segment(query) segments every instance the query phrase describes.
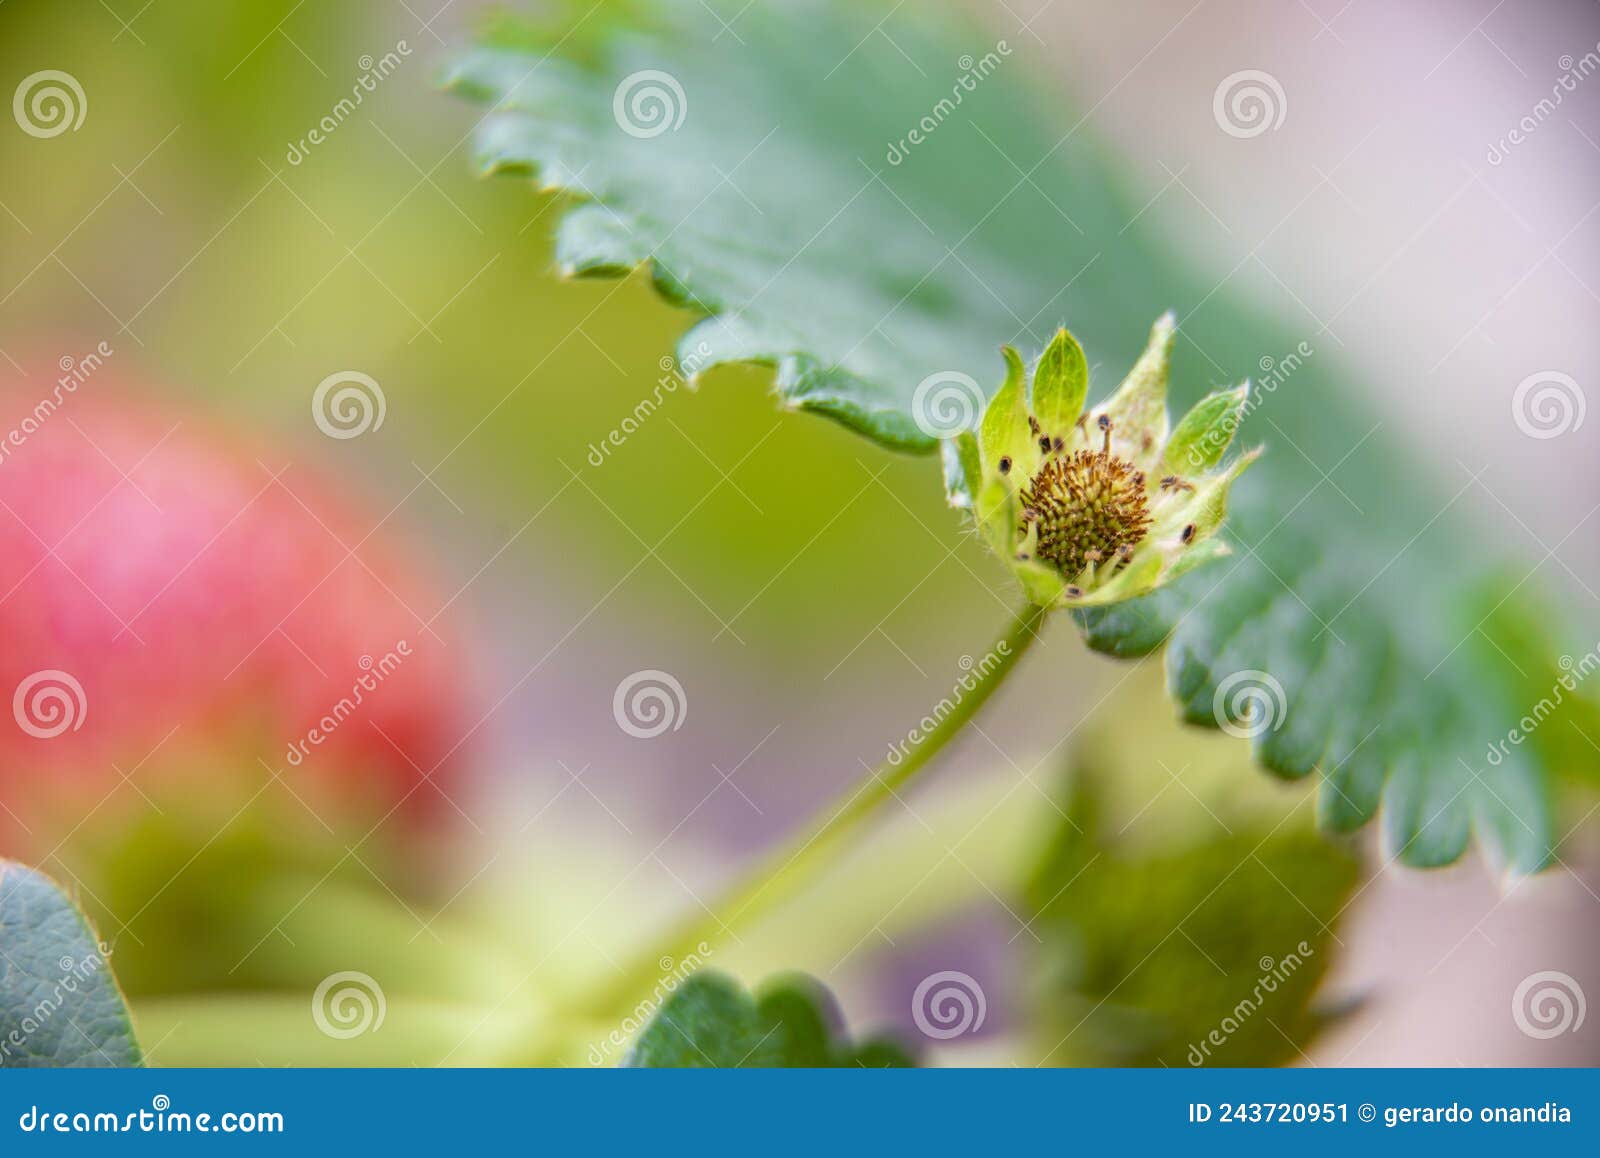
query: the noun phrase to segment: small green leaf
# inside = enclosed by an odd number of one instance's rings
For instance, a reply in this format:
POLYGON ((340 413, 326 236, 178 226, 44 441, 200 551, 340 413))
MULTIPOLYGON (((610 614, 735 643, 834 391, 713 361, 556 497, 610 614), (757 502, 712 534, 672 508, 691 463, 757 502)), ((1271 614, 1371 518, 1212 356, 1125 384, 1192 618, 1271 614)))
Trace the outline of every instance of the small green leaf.
POLYGON ((1203 484, 1193 499, 1188 514, 1196 529, 1196 537, 1202 539, 1208 537, 1222 525, 1226 517, 1228 500, 1233 482, 1259 457, 1259 449, 1237 457, 1228 468, 1203 484))
POLYGON ((1014 494, 1009 485, 998 477, 986 482, 976 496, 975 505, 975 520, 981 533, 991 549, 1002 556, 1011 549, 1012 537, 1016 523, 1014 494))
POLYGON ((97 939, 80 910, 51 880, 13 862, 0 860, 0 1067, 126 1067, 140 1065, 142 1058, 124 1002, 108 966, 108 951, 97 939))
POLYGON ((1033 409, 1045 433, 1052 436, 1065 436, 1077 421, 1082 411, 1087 393, 1088 371, 1084 351, 1070 332, 1061 327, 1057 332, 1041 356, 1035 369, 1033 381, 1033 409))
POLYGON ((1232 549, 1221 537, 1210 537, 1194 544, 1171 565, 1169 572, 1169 579, 1174 581, 1189 572, 1228 556, 1232 554, 1232 549))
POLYGON ((1028 420, 1025 371, 1020 356, 1009 346, 1002 350, 1006 364, 1006 378, 983 413, 979 435, 983 467, 988 475, 997 472, 1002 459, 1010 459, 1015 473, 1020 474, 1031 470, 1038 453, 1031 436, 1028 420))
POLYGON ((941 443, 941 451, 947 498, 951 505, 965 509, 971 509, 982 478, 981 458, 977 438, 970 431, 963 431, 941 443))
POLYGON ((1031 560, 1013 562, 1013 571, 1023 588, 1024 594, 1030 604, 1041 607, 1053 607, 1062 597, 1068 583, 1056 568, 1031 560))
POLYGON ((1249 386, 1247 382, 1235 389, 1214 392, 1203 398, 1184 415, 1171 435, 1163 459, 1161 474, 1184 478, 1207 471, 1219 463, 1231 443, 1249 396, 1249 386))
MULTIPOLYGON (((1116 573, 1114 577, 1102 587, 1086 596, 1081 603, 1085 606, 1115 603, 1128 598, 1130 593, 1143 589, 1147 590, 1158 582, 1162 574, 1164 565, 1162 557, 1154 553, 1147 553, 1137 556, 1133 562, 1116 573)), ((1177 574, 1177 564, 1173 563, 1171 570, 1177 574)))
POLYGON ((1160 317, 1152 327, 1145 350, 1114 394, 1097 410, 1112 421, 1112 445, 1125 457, 1147 470, 1154 465, 1155 454, 1168 438, 1166 408, 1170 361, 1176 330, 1175 316, 1170 311, 1160 317), (1123 433, 1138 432, 1136 441, 1130 441, 1123 433))
POLYGON ((912 1067, 916 1061, 901 1047, 886 1037, 851 1043, 843 1029, 843 1020, 834 998, 820 982, 799 973, 770 979, 754 997, 732 977, 713 971, 700 971, 691 976, 668 998, 642 1032, 624 1065, 649 1068, 773 1068, 912 1067))

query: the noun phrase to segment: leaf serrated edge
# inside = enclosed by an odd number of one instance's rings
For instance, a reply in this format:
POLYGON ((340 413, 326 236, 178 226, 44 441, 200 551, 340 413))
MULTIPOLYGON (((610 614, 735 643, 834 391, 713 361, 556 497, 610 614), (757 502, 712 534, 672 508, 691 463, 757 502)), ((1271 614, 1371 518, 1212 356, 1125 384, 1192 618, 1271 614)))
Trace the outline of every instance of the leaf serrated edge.
MULTIPOLYGON (((827 388, 828 381, 849 382, 860 396, 879 393, 877 386, 847 370, 827 367, 792 350, 776 348, 747 328, 748 347, 733 351, 714 349, 694 370, 691 381, 715 366, 749 365, 774 371, 774 392, 789 408, 816 412, 891 449, 920 455, 933 452, 939 445, 897 408, 872 409, 827 388)), ((580 251, 573 255, 574 272, 565 276, 624 277, 644 268, 657 292, 670 303, 704 309, 707 315, 686 330, 678 345, 680 363, 687 340, 709 325, 727 329, 741 321, 739 313, 686 297, 681 282, 658 258, 646 256, 627 266, 615 261, 614 253, 598 250, 587 255, 580 251)), ((1099 625, 1137 613, 1134 608, 1158 597, 1154 596, 1109 608, 1097 616, 1093 607, 1074 612, 1087 645, 1094 651, 1119 658, 1147 656, 1167 643, 1176 624, 1164 614, 1146 619, 1152 628, 1131 636, 1098 630, 1099 625)), ((637 216, 604 202, 575 183, 560 179, 558 165, 539 158, 508 159, 500 156, 480 165, 482 176, 511 173, 530 176, 541 191, 562 193, 576 198, 576 204, 561 215, 561 221, 578 208, 595 205, 619 218, 637 216)), ((1519 864, 1505 852, 1494 828, 1470 815, 1468 829, 1491 856, 1499 854, 1509 877, 1538 871, 1550 863, 1550 850, 1537 863, 1519 864)), ((1414 852, 1416 831, 1402 845, 1396 857, 1416 867, 1434 867, 1459 860, 1470 840, 1444 861, 1422 847, 1414 852)), ((1380 802, 1361 822, 1377 824, 1388 840, 1390 811, 1386 806, 1396 775, 1393 765, 1384 761, 1380 802)), ((449 73, 442 82, 443 88, 480 102, 496 99, 490 88, 468 82, 460 73, 449 73)), ((1318 793, 1337 792, 1320 760, 1316 770, 1324 773, 1318 793)), ((1169 313, 1157 322, 1157 330, 1170 331, 1176 323, 1169 313)))

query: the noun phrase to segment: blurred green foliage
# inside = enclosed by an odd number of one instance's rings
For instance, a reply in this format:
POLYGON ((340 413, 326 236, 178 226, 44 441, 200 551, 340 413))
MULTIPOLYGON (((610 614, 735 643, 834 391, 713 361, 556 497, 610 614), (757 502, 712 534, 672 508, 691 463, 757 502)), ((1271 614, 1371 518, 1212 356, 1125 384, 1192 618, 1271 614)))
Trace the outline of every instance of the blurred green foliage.
POLYGON ((50 140, 0 133, 0 334, 9 358, 54 358, 107 337, 121 375, 154 391, 270 429, 289 456, 327 460, 370 492, 379 513, 397 508, 388 526, 464 546, 440 567, 460 584, 534 516, 483 582, 532 571, 556 593, 599 593, 643 560, 610 614, 731 629, 751 647, 753 667, 777 655, 824 673, 902 597, 891 622, 931 622, 930 608, 965 607, 982 623, 972 575, 948 558, 961 533, 944 508, 927 464, 889 456, 812 417, 774 414, 757 372, 718 371, 698 394, 681 390, 599 470, 584 457, 656 387, 660 356, 691 317, 662 304, 641 278, 614 285, 555 280, 550 239, 560 199, 474 178, 466 144, 477 115, 432 90, 452 29, 471 16, 451 11, 427 29, 401 5, 318 7, 266 0, 218 5, 149 5, 125 32, 108 12, 15 0, 0 9, 0 54, 7 76, 60 67, 81 79, 89 105, 83 128, 50 140), (350 367, 374 376, 389 399, 384 429, 355 443, 329 444, 310 423, 310 391, 329 373, 350 367), (286 155, 355 83, 363 54, 381 57, 405 39, 412 54, 298 166, 286 155), (851 612, 838 576, 869 571, 884 598, 851 612))
POLYGON ((1600 742, 1600 689, 1593 676, 1600 659, 1600 641, 1582 638, 1570 631, 1558 636, 1558 623, 1506 595, 1524 580, 1520 572, 1498 574, 1467 595, 1467 615, 1479 624, 1466 643, 1472 650, 1489 655, 1520 657, 1515 664, 1502 663, 1494 667, 1510 699, 1525 710, 1512 732, 1491 739, 1482 757, 1491 764, 1501 762, 1508 751, 1528 743, 1540 754, 1556 786, 1584 801, 1592 800, 1594 787, 1600 786, 1600 742))
MULTIPOLYGON (((730 626, 728 687, 757 678, 764 693, 806 705, 841 659, 881 631, 924 658, 984 635, 1005 612, 994 569, 944 507, 933 462, 890 454, 821 419, 774 410, 760 371, 718 369, 699 393, 680 390, 598 470, 584 457, 656 387, 661 356, 692 317, 663 303, 645 280, 557 282, 549 239, 562 198, 472 177, 468 141, 476 113, 431 91, 434 68, 465 16, 452 10, 427 27, 403 5, 297 5, 291 0, 104 6, 10 0, 0 6, 0 59, 9 78, 52 67, 73 72, 89 98, 83 129, 48 140, 0 132, 0 374, 111 342, 117 385, 266 433, 280 456, 332 465, 395 528, 429 544, 451 592, 489 566, 466 605, 487 623, 518 624, 551 605, 561 620, 619 584, 597 621, 609 638, 678 630, 699 640, 730 626), (310 392, 328 373, 349 367, 375 376, 389 399, 381 433, 332 444, 310 422, 310 392), (291 165, 288 151, 350 90, 365 54, 381 56, 404 38, 413 52, 325 142, 291 165)), ((80 875, 118 948, 117 962, 159 1063, 567 1061, 590 1027, 555 1027, 528 962, 553 949, 435 916, 477 865, 438 870, 396 829, 369 844, 319 828, 289 799, 233 817, 234 804, 161 800, 164 811, 108 814, 50 857, 80 875), (386 1035, 333 1043, 307 1017, 308 991, 331 972, 353 967, 382 974, 391 1002, 386 1035)), ((1051 938, 1060 1023, 1145 948, 1137 909, 1115 916, 1123 887, 1108 879, 1086 909, 1038 902, 1051 938), (1102 925, 1111 941, 1089 952, 1066 949, 1085 920, 1102 925)), ((1188 1029, 1170 1024, 1172 992, 1194 977, 1170 945, 1133 981, 1106 1008, 1148 1003, 1159 1011, 1117 1061, 1166 1055, 1188 1029)), ((1215 856, 1142 852, 1129 858, 1132 886, 1153 911, 1187 901, 1215 856)), ((1088 697, 1102 673, 1054 653, 1033 690, 1014 689, 1059 736, 1061 683, 1088 697)), ((900 654, 866 650, 829 686, 843 703, 907 683, 900 654)), ((521 894, 555 889, 566 864, 552 854, 521 894)), ((559 937, 502 902, 497 919, 559 937)), ((1298 928, 1270 903, 1260 909, 1273 932, 1298 928)), ((808 791, 827 777, 808 765, 794 777, 808 791)), ((1328 856, 1294 842, 1283 849, 1313 861, 1328 856)), ((1249 1046, 1257 1059, 1281 1052, 1270 1040, 1249 1046)), ((1229 776, 1245 773, 1235 744, 1229 776)))
POLYGON ((1083 783, 1072 814, 1082 833, 1067 825, 1031 885, 1027 897, 1046 938, 1041 983, 1045 991, 1037 1029, 1049 1060, 1057 1064, 1272 1065, 1299 1062, 1328 1018, 1312 1001, 1340 945, 1333 927, 1359 880, 1356 861, 1304 827, 1280 831, 1252 828, 1227 832, 1189 848, 1156 855, 1128 856, 1121 852, 1092 805, 1092 788, 1083 783))
POLYGON ((1199 743, 1180 725, 1151 721, 1130 745, 1119 730, 1099 729, 1077 745, 1061 801, 1064 813, 1024 887, 1024 905, 1042 939, 1033 961, 1035 1032, 1042 1061, 1049 1064, 1254 1066, 1298 1063, 1335 1012, 1321 988, 1343 945, 1339 933, 1363 875, 1354 851, 1315 831, 1303 794, 1286 802, 1267 784, 1225 787, 1245 773, 1237 746, 1221 741, 1199 743))

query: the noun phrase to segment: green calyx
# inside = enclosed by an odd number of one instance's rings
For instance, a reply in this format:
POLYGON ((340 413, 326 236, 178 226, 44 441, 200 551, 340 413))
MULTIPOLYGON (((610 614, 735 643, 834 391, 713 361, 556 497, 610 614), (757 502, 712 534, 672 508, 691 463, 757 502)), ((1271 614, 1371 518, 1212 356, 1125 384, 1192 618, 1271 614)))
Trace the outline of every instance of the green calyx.
POLYGON ((1222 463, 1248 405, 1249 383, 1205 397, 1169 431, 1166 407, 1167 380, 1175 323, 1169 312, 1154 323, 1146 350, 1118 389, 1100 405, 1086 410, 1087 363, 1080 345, 1066 329, 1059 330, 1040 357, 1030 379, 1016 350, 1006 347, 1007 378, 986 406, 976 433, 962 432, 944 443, 947 488, 953 504, 971 509, 984 540, 1011 568, 1031 601, 1043 607, 1105 605, 1147 594, 1205 562, 1228 554, 1228 546, 1215 535, 1225 518, 1228 488, 1260 452, 1254 450, 1222 463))

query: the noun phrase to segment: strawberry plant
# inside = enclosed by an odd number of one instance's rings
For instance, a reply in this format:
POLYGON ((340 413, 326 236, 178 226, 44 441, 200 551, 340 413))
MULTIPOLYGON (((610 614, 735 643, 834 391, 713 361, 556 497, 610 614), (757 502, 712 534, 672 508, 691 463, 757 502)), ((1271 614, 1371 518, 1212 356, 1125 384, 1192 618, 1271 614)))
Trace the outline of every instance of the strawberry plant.
MULTIPOLYGON (((691 382, 723 363, 769 366, 780 403, 831 418, 890 450, 941 455, 945 489, 1019 588, 1021 608, 967 695, 836 807, 669 942, 677 947, 748 921, 788 896, 978 712, 1058 607, 1095 650, 1126 658, 1166 649, 1167 690, 1185 721, 1249 736, 1258 762, 1279 777, 1318 779, 1318 822, 1331 835, 1380 822, 1385 856, 1419 868, 1453 863, 1474 844, 1510 875, 1537 872, 1554 856, 1548 768, 1527 748, 1484 763, 1484 742, 1511 727, 1522 709, 1499 672, 1516 660, 1469 644, 1485 621, 1473 587, 1503 564, 1407 451, 1410 434, 1382 421, 1381 385, 1355 383, 1327 356, 1252 391, 1246 379, 1266 354, 1305 347, 1303 337, 1195 272, 1142 216, 1087 135, 1049 118, 1016 71, 997 68, 961 90, 962 130, 947 129, 941 67, 982 34, 935 16, 875 38, 872 12, 842 3, 745 8, 732 38, 721 5, 661 0, 553 22, 497 21, 448 69, 447 85, 484 106, 474 134, 483 171, 524 176, 570 199, 557 227, 557 261, 573 277, 611 277, 642 269, 666 298, 698 316, 678 344, 679 365, 691 382), (1143 355, 1119 388, 1108 389, 1094 367, 1126 364, 1163 308, 1143 355), (1326 465, 1350 465, 1347 485, 1332 485, 1326 465), (1226 456, 1241 423, 1252 449, 1226 456), (1184 418, 1168 425, 1168 384, 1184 418)), ((649 980, 645 961, 600 1002, 614 1005, 649 980)), ((1533 594, 1518 583, 1495 605, 1530 606, 1533 594)))
MULTIPOLYGON (((46 285, 118 320, 116 362, 38 402, 55 369, 4 354, 9 433, 0 443, 0 671, 17 726, 0 732, 0 841, 67 884, 0 861, 0 1064, 409 1064, 876 1068, 962 1062, 1172 1066, 1294 1064, 1367 997, 1337 972, 1351 911, 1379 874, 1486 860, 1509 891, 1561 860, 1564 792, 1598 781, 1588 658, 1558 662, 1574 626, 1522 557, 1429 466, 1456 415, 1405 416, 1409 382, 1363 379, 1296 310, 1247 299, 1122 178, 1141 141, 1096 141, 1095 105, 1070 111, 1043 72, 1073 61, 997 12, 984 28, 940 7, 857 0, 553 0, 452 33, 461 6, 332 20, 285 4, 143 9, 89 50, 38 7, 22 22, 61 49, 95 111, 54 141, 19 111, 19 171, 48 174, 0 203, 25 326, 59 312, 46 285), (957 588, 998 617, 915 721, 868 718, 872 696, 810 688, 796 675, 880 604, 907 630, 910 666, 967 628, 957 588), (726 821, 737 768, 725 764, 667 864, 632 822, 700 774, 758 697, 809 732, 781 761, 780 812, 726 821), (615 684, 608 648, 684 627, 626 583, 656 562, 743 647, 717 685, 641 646, 615 684), (289 426, 277 448, 134 390, 125 357, 289 426), (484 674, 516 676, 483 700, 432 628, 451 607, 487 610, 484 674), (453 593, 444 599, 389 534, 390 518, 435 529, 453 593), (806 823, 792 805, 846 779, 820 763, 862 737, 881 757, 806 823), (300 458, 315 459, 412 490, 370 510, 300 458), (71 191, 110 155, 122 184, 56 205, 40 189, 71 191), (760 399, 688 392, 704 381, 769 384, 783 422, 760 399), (739 845, 748 865, 719 879, 705 831, 739 845), (565 773, 523 828, 514 814, 554 763, 565 773), (167 73, 118 107, 130 68, 167 73), (374 407, 352 431, 332 421, 354 397, 374 407), (894 479, 852 497, 854 463, 894 479), (597 283, 562 289, 530 269, 548 256, 562 277, 597 283), (427 91, 427 57, 457 101, 427 91)), ((1217 88, 1218 148, 1252 147, 1217 88)))

